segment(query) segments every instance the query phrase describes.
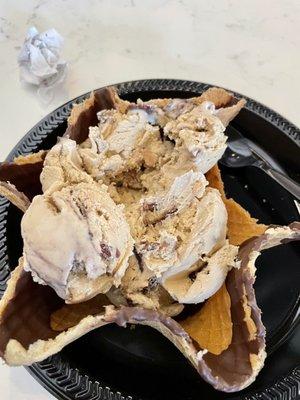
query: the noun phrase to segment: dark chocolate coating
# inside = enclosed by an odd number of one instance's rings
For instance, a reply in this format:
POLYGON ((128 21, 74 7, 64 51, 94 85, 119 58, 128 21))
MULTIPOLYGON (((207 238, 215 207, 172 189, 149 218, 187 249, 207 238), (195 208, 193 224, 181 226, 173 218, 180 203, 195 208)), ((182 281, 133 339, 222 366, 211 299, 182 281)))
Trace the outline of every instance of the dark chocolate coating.
POLYGON ((50 329, 50 317, 51 313, 63 305, 63 300, 58 297, 52 288, 48 286, 38 284, 33 281, 30 273, 22 270, 16 285, 14 296, 8 303, 0 318, 0 356, 3 357, 9 339, 15 339, 26 348, 39 339, 46 340, 53 338, 59 333, 50 329))
POLYGON ((83 109, 76 119, 75 123, 69 123, 64 136, 68 137, 73 140, 78 144, 82 143, 87 139, 89 131, 89 126, 96 126, 98 122, 97 115, 98 112, 105 109, 111 109, 115 108, 114 90, 111 88, 104 88, 98 90, 94 92, 94 102, 90 104, 90 106, 83 109))
POLYGON ((9 182, 15 186, 19 192, 23 192, 30 200, 36 195, 42 193, 42 190, 40 180, 40 176, 43 166, 43 161, 39 161, 35 163, 21 164, 10 163, 4 162, 0 164, 0 181, 9 182))

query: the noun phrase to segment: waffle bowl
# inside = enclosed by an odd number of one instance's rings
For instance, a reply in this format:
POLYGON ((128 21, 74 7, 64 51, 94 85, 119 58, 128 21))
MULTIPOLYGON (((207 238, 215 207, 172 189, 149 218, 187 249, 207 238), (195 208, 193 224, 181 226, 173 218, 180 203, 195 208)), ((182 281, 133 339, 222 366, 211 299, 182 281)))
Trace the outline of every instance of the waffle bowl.
MULTIPOLYGON (((251 337, 251 316, 257 311, 256 321, 254 323, 257 329, 257 339, 256 348, 252 354, 256 354, 258 358, 253 357, 253 365, 249 366, 249 350, 247 350, 248 366, 241 374, 242 378, 235 377, 236 387, 231 382, 229 377, 222 376, 216 365, 221 365, 220 370, 235 352, 233 345, 239 336, 236 332, 237 320, 241 320, 240 314, 235 322, 233 317, 233 339, 232 344, 227 351, 222 352, 221 355, 201 354, 201 349, 197 348, 178 323, 169 320, 159 315, 149 314, 141 316, 141 310, 132 308, 128 309, 118 310, 108 307, 101 314, 101 309, 106 305, 99 301, 100 310, 91 306, 93 312, 81 320, 77 326, 70 327, 68 331, 60 333, 57 324, 52 330, 56 334, 43 332, 31 340, 39 345, 32 349, 32 354, 24 354, 23 350, 16 343, 12 343, 13 350, 9 351, 7 361, 11 363, 29 364, 56 352, 65 345, 86 332, 97 327, 113 322, 123 325, 127 323, 139 323, 148 325, 158 330, 171 340, 198 369, 201 375, 218 389, 230 391, 240 389, 251 382, 260 368, 264 358, 264 331, 262 327, 258 327, 260 320, 260 314, 256 307, 252 287, 254 278, 253 273, 253 266, 252 262, 245 261, 238 276, 229 275, 226 282, 226 287, 232 301, 231 310, 233 316, 239 312, 233 311, 234 297, 234 282, 241 280, 246 283, 244 292, 236 294, 239 300, 246 294, 251 301, 251 306, 247 305, 242 310, 245 316, 250 316, 245 324, 245 330, 242 340, 247 344, 247 336, 251 337), (44 352, 42 358, 38 358, 40 353, 44 352), (36 341, 39 335, 42 341, 36 341), (50 342, 44 338, 51 338, 50 342), (50 350, 47 344, 51 343, 50 350), (219 379, 215 379, 218 374, 219 379)), ((253 231, 260 235, 261 244, 256 241, 248 243, 246 247, 241 249, 247 258, 257 255, 257 251, 265 246, 266 235, 274 235, 274 245, 280 242, 284 237, 295 238, 297 226, 293 225, 283 230, 272 228, 276 232, 271 231, 263 234, 267 226, 257 224, 244 210, 229 200, 227 206, 229 215, 231 211, 235 217, 232 221, 239 220, 240 225, 249 227, 249 231, 241 232, 241 239, 238 238, 236 232, 240 231, 239 226, 235 230, 235 240, 238 245, 238 240, 242 241, 249 236, 253 236, 253 231)), ((26 287, 28 278, 24 272, 20 263, 10 283, 2 304, 12 296, 14 300, 27 297, 21 295, 22 287, 26 287), (16 288, 13 283, 17 281, 16 288), (18 294, 14 295, 15 289, 18 294)), ((46 308, 39 303, 36 310, 45 310, 45 314, 57 316, 57 310, 63 310, 63 319, 67 320, 63 304, 56 303, 49 300, 45 302, 46 308)), ((208 177, 212 186, 219 187, 223 184, 217 169, 215 168, 208 177)), ((30 331, 30 326, 38 326, 35 320, 32 325, 27 325, 28 314, 25 313, 22 325, 25 331, 30 331)), ((2 321, 12 320, 10 312, 2 321)), ((38 297, 48 299, 47 294, 38 297)), ((15 340, 21 342, 20 337, 16 336, 15 340)), ((29 342, 23 342, 26 349, 29 342)), ((31 294, 36 289, 30 288, 31 294)), ((74 310, 70 311, 69 315, 74 314, 74 310)), ((204 312, 206 304, 200 311, 204 312)))

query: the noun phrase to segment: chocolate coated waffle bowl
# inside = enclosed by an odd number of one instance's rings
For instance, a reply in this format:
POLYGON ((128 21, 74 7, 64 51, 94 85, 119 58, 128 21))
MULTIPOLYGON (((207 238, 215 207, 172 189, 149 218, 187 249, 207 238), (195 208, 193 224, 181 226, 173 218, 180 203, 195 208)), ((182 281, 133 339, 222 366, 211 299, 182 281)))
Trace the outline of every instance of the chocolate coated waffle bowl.
MULTIPOLYGON (((289 220, 284 220, 284 218, 287 218, 286 211, 279 216, 282 218, 281 220, 274 218, 272 220, 270 215, 269 218, 270 219, 266 218, 265 219, 261 218, 261 215, 258 215, 257 212, 261 212, 260 208, 258 206, 255 214, 255 211, 251 213, 256 217, 260 217, 261 221, 267 224, 270 224, 271 222, 276 223, 285 224, 289 222, 289 220)), ((283 317, 281 314, 281 324, 279 324, 280 329, 277 329, 277 334, 281 332, 287 334, 288 331, 287 326, 289 324, 290 327, 295 324, 291 324, 291 319, 288 323, 287 318, 287 314, 295 307, 296 302, 294 301, 292 308, 288 310, 288 313, 283 317)), ((123 352, 125 348, 125 353, 128 353, 127 354, 127 359, 130 358, 130 354, 133 358, 137 357, 143 361, 139 362, 144 366, 142 367, 147 369, 147 362, 144 361, 147 360, 147 357, 140 357, 140 355, 135 353, 134 351, 132 352, 128 351, 129 348, 130 350, 130 346, 126 345, 128 346, 123 347, 123 352)), ((112 328, 112 330, 108 336, 109 337, 108 341, 112 343, 112 349, 111 347, 110 354, 111 352, 110 363, 114 358, 115 360, 115 353, 111 350, 114 349, 119 348, 120 350, 120 345, 116 344, 118 343, 113 343, 115 341, 113 340, 114 336, 113 333, 116 328, 112 328)), ((136 389, 133 386, 130 390, 130 386, 129 377, 127 380, 128 384, 127 389, 124 390, 133 394, 135 389, 136 391, 135 393, 145 398, 149 398, 149 396, 146 392, 145 394, 139 393, 139 389, 138 388, 139 384, 136 384, 136 389), (130 391, 133 390, 133 392, 130 391)), ((162 381, 161 385, 161 389, 160 393, 156 393, 153 397, 150 392, 150 394, 153 398, 158 397, 163 394, 162 393, 168 389, 171 390, 168 386, 168 379, 165 379, 166 384, 164 386, 162 381)), ((123 361, 119 356, 119 361, 115 363, 117 367, 114 367, 114 371, 118 372, 118 364, 120 368, 122 364, 122 363, 127 361, 124 353, 123 361)), ((95 335, 96 333, 98 334, 97 339, 98 340, 105 334, 105 331, 108 327, 99 330, 95 331, 95 335), (104 332, 104 333, 101 333, 101 331, 103 329, 104 332)), ((165 93, 161 94, 163 92, 161 92, 157 94, 156 95, 152 92, 148 93, 148 98, 153 97, 161 97, 165 96, 165 93)), ((213 360, 209 360, 209 358, 214 358, 203 354, 203 359, 206 363, 206 364, 210 362, 212 366, 213 360)), ((187 390, 191 393, 193 393, 193 384, 191 380, 191 384, 185 387, 185 393, 187 390)), ((106 317, 106 323, 107 321, 108 320, 116 320, 117 316, 113 311, 113 315, 107 316, 106 317)), ((139 342, 135 340, 135 335, 136 335, 135 331, 131 332, 125 334, 127 335, 132 334, 132 343, 137 343, 139 342)), ((226 173, 222 176, 225 181, 225 187, 228 192, 229 190, 229 195, 230 193, 230 185, 226 185, 226 173)), ((149 315, 145 320, 149 321, 153 320, 157 322, 157 318, 156 316, 152 316, 152 320, 149 315)), ((132 317, 133 319, 129 316, 126 316, 126 318, 123 316, 122 318, 128 319, 129 321, 134 323, 135 321, 134 317, 132 317)), ((250 207, 245 207, 250 211, 254 211, 250 208, 255 205, 255 201, 252 200, 252 205, 250 201, 250 207)), ((202 371, 202 375, 209 381, 209 377, 207 373, 207 371, 202 371)), ((118 334, 121 344, 122 342, 122 336, 125 333, 121 333, 121 330, 118 334)), ((152 332, 150 333, 145 334, 146 342, 147 340, 147 336, 149 340, 150 337, 151 339, 152 332), (147 335, 149 334, 150 336, 147 335)), ((288 248, 294 249, 294 247, 290 247, 290 245, 286 245, 285 247, 282 247, 282 249, 290 249, 288 248)), ((80 345, 81 341, 76 341, 72 346, 80 345)), ((168 345, 164 343, 164 351, 168 351, 168 345)), ((90 375, 91 379, 97 379, 97 378, 97 376, 93 376, 92 372, 90 375)), ((172 359, 176 353, 173 352, 172 356, 169 357, 169 360, 173 360, 172 359)), ((290 203, 291 215, 293 212, 292 203, 290 203)), ((175 93, 167 93, 171 96, 179 96, 179 94, 175 95, 173 94, 175 93)), ((120 378, 120 382, 122 389, 124 386, 124 381, 123 384, 121 379, 120 378)), ((164 326, 166 326, 165 322, 160 321, 158 322, 164 326)), ((291 142, 290 144, 292 149, 293 148, 295 152, 295 147, 291 142)), ((147 332, 147 330, 141 330, 137 329, 138 332, 147 332)), ((152 363, 156 364, 155 358, 152 357, 152 363)), ((208 391, 208 394, 210 389, 208 389, 203 383, 203 387, 208 391)), ((157 85, 158 84, 164 84, 160 81, 155 81, 157 85)), ((174 374, 178 373, 178 368, 175 368, 174 374)), ((186 375, 188 370, 187 366, 184 370, 186 375)), ((151 370, 151 374, 154 373, 154 369, 152 367, 151 370)), ((66 349, 64 354, 68 354, 68 349, 66 349)), ((151 83, 151 81, 149 82, 150 88, 152 83, 154 86, 154 82, 151 83)), ((151 354, 151 350, 149 350, 149 345, 146 351, 150 351, 150 355, 151 354)), ((291 220, 297 218, 293 218, 292 214, 290 217, 291 220)), ((167 336, 170 334, 165 332, 163 333, 167 336)), ((157 337, 154 341, 155 345, 157 342, 157 337)), ((101 359, 105 360, 105 354, 103 354, 103 358, 101 359)), ((239 198, 237 196, 236 199, 240 202, 241 202, 239 198)), ((288 197, 288 195, 285 200, 290 201, 288 197)), ((292 230, 294 230, 296 226, 292 226, 292 230)), ((281 250, 284 254, 287 250, 281 250)), ((146 85, 142 81, 141 85, 146 85)), ((50 133, 48 139, 52 137, 50 133)), ((227 284, 228 291, 230 291, 230 289, 227 284)), ((159 356, 157 354, 157 360, 159 360, 159 356)), ((278 258, 277 256, 276 265, 278 262, 278 258)), ((25 347, 29 344, 24 343, 25 347)), ((53 309, 54 309, 58 306, 56 305, 55 305, 53 309)), ((82 339, 83 343, 84 341, 88 339, 82 339)), ((80 351, 78 351, 77 354, 80 355, 80 351)), ((194 93, 196 94, 197 91, 195 89, 194 93)), ((259 179, 263 179, 262 177, 258 177, 259 179)), ((86 344, 84 348, 88 348, 86 344)), ((105 371, 103 374, 104 378, 105 376, 105 371)), ((102 349, 103 353, 105 353, 105 351, 103 351, 103 346, 102 349)), ((292 261, 292 257, 290 257, 291 262, 292 261)), ((200 370, 201 368, 201 361, 200 363, 200 370)), ((163 363, 162 362, 161 367, 163 367, 163 363)), ((101 375, 100 378, 98 376, 98 379, 100 379, 101 379, 101 375)), ((268 183, 271 185, 272 187, 272 183, 268 183)), ((275 190, 278 190, 277 186, 275 190)), ((136 317, 139 319, 142 317, 136 317)), ((109 362, 105 364, 109 365, 109 362)), ((247 109, 245 112, 248 113, 247 109)), ((268 325, 267 327, 267 332, 268 330, 268 325)), ((144 96, 140 96, 138 97, 143 97, 144 96)), ((230 176, 229 173, 227 176, 230 176)), ((223 376, 222 380, 225 377, 223 376)), ((160 329, 161 331, 164 329, 160 329)), ((86 337, 90 337, 90 335, 86 337)), ((122 354, 122 350, 120 353, 122 354)), ((129 362, 129 366, 130 368, 130 364, 129 362)), ((100 386, 95 385, 98 387, 100 386)), ((246 205, 245 202, 244 205, 246 205)), ((174 333, 175 332, 171 333, 174 334, 174 333)), ((180 335, 181 334, 177 335, 180 336, 180 335)), ((141 337, 140 334, 139 337, 141 337)), ((275 336, 272 337, 275 338, 275 336)), ((161 339, 159 339, 159 340, 163 340, 161 339)), ((292 167, 292 162, 291 165, 292 167)), ((120 315, 122 314, 117 314, 120 315)), ((278 344, 278 339, 277 342, 278 344)), ((121 347, 122 349, 122 344, 121 347)), ((259 353, 258 351, 257 354, 259 353)), ((71 363, 71 358, 70 361, 71 363)), ((203 360, 202 363, 203 365, 203 360)), ((232 383, 231 386, 232 388, 232 383)), ((217 385, 216 386, 218 389, 217 385)), ((219 389, 221 388, 220 386, 219 389)))

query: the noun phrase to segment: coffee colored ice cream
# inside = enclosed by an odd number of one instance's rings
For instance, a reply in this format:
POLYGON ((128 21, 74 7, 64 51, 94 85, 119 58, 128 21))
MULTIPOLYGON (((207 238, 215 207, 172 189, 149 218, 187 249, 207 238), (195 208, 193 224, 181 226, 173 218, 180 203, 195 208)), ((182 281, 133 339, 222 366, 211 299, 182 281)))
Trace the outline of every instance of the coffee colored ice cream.
MULTIPOLYGON (((77 302, 108 291, 115 295, 128 266, 128 260, 134 244, 135 252, 144 271, 141 276, 154 281, 178 303, 195 303, 203 301, 217 290, 224 281, 228 271, 234 264, 234 255, 238 249, 226 246, 227 212, 219 193, 216 189, 208 188, 204 173, 216 163, 225 150, 224 125, 218 117, 213 103, 205 101, 200 103, 197 98, 188 100, 173 99, 155 100, 146 103, 128 104, 121 109, 102 110, 97 115, 99 125, 90 127, 87 139, 79 145, 69 138, 62 138, 48 153, 45 159, 41 179, 44 195, 36 197, 23 218, 22 229, 24 244, 25 268, 31 271, 37 281, 51 285, 66 302, 77 302), (217 267, 214 263, 218 256, 213 256, 216 251, 223 253, 221 266, 217 267), (209 265, 211 279, 204 279, 203 265, 209 265)), ((150 287, 130 288, 131 279, 125 279, 123 292, 131 302, 158 309, 161 305, 157 295, 150 287)), ((134 269, 133 259, 128 274, 134 269)))
POLYGON ((107 188, 98 184, 81 182, 77 184, 71 184, 51 193, 47 192, 43 195, 36 196, 23 217, 21 226, 24 243, 24 255, 25 269, 31 271, 35 280, 40 283, 47 284, 55 289, 58 295, 70 303, 82 301, 101 293, 108 291, 112 285, 118 286, 126 270, 129 257, 132 253, 133 243, 129 227, 123 215, 123 207, 114 203, 107 192, 107 188))

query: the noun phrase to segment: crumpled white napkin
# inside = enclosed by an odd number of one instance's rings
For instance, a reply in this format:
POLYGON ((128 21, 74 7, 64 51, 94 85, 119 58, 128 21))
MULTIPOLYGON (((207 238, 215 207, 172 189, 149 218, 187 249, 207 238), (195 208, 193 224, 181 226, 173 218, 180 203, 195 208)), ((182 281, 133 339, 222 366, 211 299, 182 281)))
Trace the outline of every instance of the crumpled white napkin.
POLYGON ((64 81, 67 73, 67 62, 61 59, 63 40, 62 36, 54 29, 50 29, 40 34, 35 27, 31 27, 28 31, 25 40, 18 57, 18 62, 20 69, 20 78, 21 82, 25 82, 37 86, 37 94, 44 102, 50 102, 54 95, 55 88, 64 81))

